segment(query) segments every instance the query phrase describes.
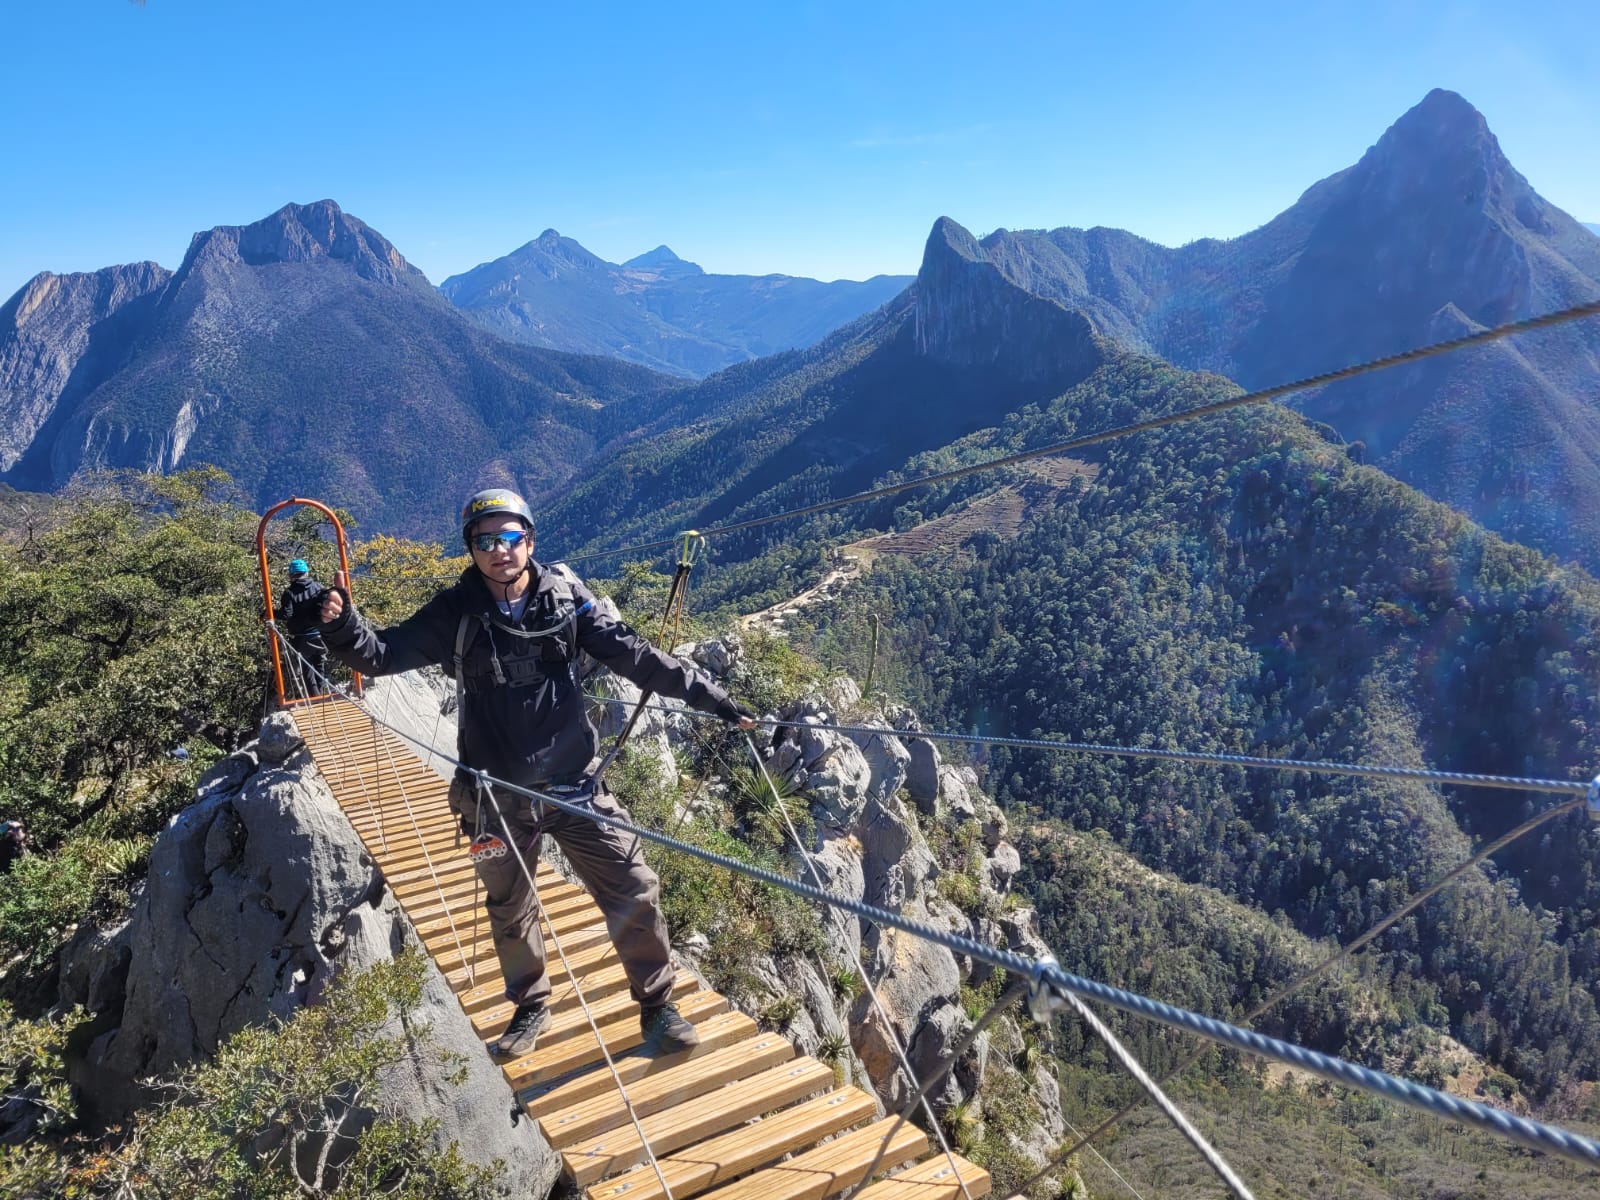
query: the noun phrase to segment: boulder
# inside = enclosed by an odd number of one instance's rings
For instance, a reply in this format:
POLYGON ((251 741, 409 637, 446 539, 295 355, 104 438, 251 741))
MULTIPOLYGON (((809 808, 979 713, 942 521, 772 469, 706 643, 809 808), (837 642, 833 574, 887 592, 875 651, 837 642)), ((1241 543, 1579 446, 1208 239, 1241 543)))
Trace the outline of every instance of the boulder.
POLYGON ((1020 871, 1022 866, 1020 855, 1016 848, 1008 842, 1001 842, 985 861, 988 882, 995 892, 1003 895, 1008 891, 1013 880, 1020 871))
POLYGON ((920 813, 928 817, 935 817, 940 787, 942 760, 937 747, 931 742, 924 739, 908 738, 903 742, 909 754, 905 782, 907 792, 920 813))
POLYGON ((854 734, 850 738, 859 748, 868 766, 870 773, 869 796, 886 799, 896 797, 905 784, 911 755, 899 738, 885 734, 854 734))

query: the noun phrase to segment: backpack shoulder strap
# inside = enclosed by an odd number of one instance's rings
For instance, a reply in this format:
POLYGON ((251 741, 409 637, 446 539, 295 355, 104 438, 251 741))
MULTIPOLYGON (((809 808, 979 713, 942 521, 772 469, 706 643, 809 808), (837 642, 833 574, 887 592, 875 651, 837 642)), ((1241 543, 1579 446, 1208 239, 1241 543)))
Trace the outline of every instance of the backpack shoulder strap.
POLYGON ((458 735, 457 759, 464 762, 465 745, 464 716, 464 656, 470 630, 472 618, 467 612, 462 612, 459 617, 453 657, 458 735))

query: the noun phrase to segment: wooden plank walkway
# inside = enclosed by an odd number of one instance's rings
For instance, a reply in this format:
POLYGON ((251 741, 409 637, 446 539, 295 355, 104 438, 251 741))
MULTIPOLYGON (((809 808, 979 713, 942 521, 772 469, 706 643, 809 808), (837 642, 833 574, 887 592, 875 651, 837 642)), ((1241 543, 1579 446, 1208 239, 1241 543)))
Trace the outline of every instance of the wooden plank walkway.
MULTIPOLYGON (((674 1200, 826 1200, 860 1183, 894 1124, 875 1120, 876 1102, 859 1088, 838 1086, 833 1070, 731 1008, 726 998, 680 973, 674 1000, 703 1040, 690 1051, 657 1058, 640 1057, 639 1013, 597 907, 586 893, 541 862, 535 875, 546 914, 552 1022, 533 1052, 501 1064, 506 1079, 550 1143, 561 1153, 566 1175, 593 1200, 667 1200, 577 997, 580 986, 674 1200), (548 935, 552 928, 570 962, 575 982, 548 935)), ((407 743, 375 725, 354 704, 332 699, 290 710, 321 772, 482 1039, 493 1040, 510 1015, 485 916, 475 913, 474 876, 447 805, 448 782, 423 765, 407 743)), ((880 1179, 859 1192, 861 1200, 964 1200, 955 1169, 918 1128, 908 1123, 895 1133, 880 1168, 880 1179)), ((988 1172, 956 1155, 955 1162, 972 1200, 989 1194, 988 1172)))

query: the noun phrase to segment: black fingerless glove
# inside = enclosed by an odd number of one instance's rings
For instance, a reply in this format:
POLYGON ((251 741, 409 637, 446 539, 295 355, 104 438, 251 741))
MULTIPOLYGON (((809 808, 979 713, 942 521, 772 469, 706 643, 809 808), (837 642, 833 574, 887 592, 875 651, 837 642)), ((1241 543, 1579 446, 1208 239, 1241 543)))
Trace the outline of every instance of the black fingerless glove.
POLYGON ((755 719, 755 714, 746 707, 730 698, 725 697, 719 704, 716 710, 716 715, 723 720, 731 724, 736 724, 743 719, 755 719))

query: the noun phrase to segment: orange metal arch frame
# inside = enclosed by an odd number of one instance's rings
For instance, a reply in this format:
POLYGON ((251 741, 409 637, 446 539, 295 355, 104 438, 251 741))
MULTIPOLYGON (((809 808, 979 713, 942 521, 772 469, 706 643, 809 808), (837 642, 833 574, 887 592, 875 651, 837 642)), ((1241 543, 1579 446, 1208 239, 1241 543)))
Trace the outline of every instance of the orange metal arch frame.
MULTIPOLYGON (((275 607, 264 535, 270 520, 283 509, 293 506, 306 506, 316 509, 330 521, 335 531, 340 565, 336 582, 349 593, 350 579, 346 537, 341 522, 329 507, 315 500, 293 497, 270 507, 259 521, 256 539, 264 602, 265 622, 275 621, 275 607)), ((267 639, 272 661, 274 682, 279 706, 285 708, 326 698, 326 694, 302 698, 286 696, 282 657, 278 639, 269 633, 267 639)), ((355 672, 352 680, 358 696, 362 690, 362 676, 355 672)))

